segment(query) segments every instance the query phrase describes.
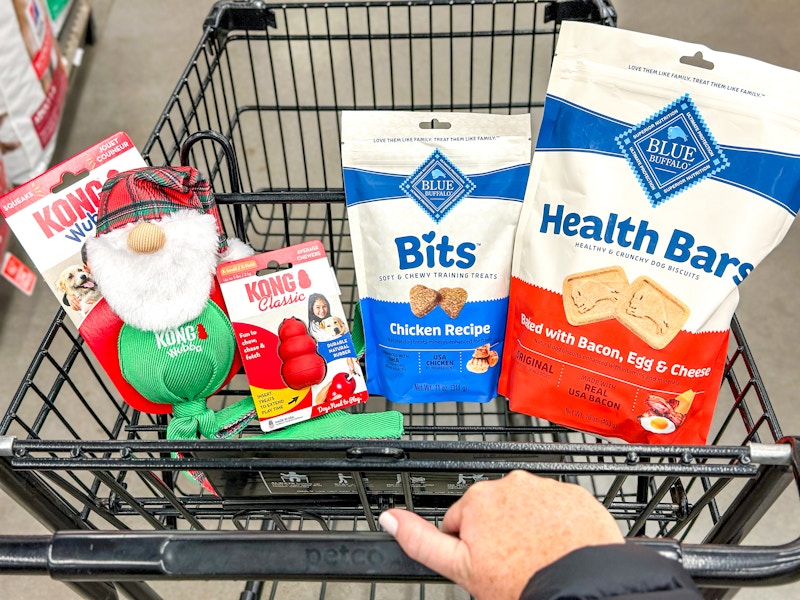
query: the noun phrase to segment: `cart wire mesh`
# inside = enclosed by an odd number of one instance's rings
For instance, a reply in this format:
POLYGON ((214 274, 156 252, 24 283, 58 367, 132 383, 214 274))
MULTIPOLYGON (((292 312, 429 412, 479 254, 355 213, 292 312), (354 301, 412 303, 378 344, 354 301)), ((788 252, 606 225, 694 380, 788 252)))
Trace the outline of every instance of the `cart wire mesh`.
MULTIPOLYGON (((799 557, 794 547, 733 551, 797 475, 797 452, 792 439, 785 439, 740 326, 734 318, 726 373, 708 446, 653 446, 618 444, 511 412, 503 397, 486 404, 452 403, 397 405, 375 396, 359 411, 399 410, 406 416, 403 440, 282 442, 241 438, 224 441, 165 441, 166 417, 138 413, 121 400, 60 310, 50 326, 0 424, 0 485, 54 531, 80 530, 79 534, 56 534, 47 544, 64 550, 76 572, 107 573, 108 581, 131 579, 110 533, 123 532, 120 544, 153 548, 156 539, 186 546, 213 541, 229 552, 265 553, 262 572, 215 573, 223 578, 418 581, 409 597, 435 597, 434 575, 408 560, 378 531, 377 516, 385 509, 401 505, 437 523, 450 505, 474 482, 498 478, 516 467, 577 484, 589 489, 611 512, 625 535, 681 559, 712 597, 724 597, 738 586, 797 577, 799 557), (371 573, 314 565, 300 575, 290 556, 308 568, 310 543, 321 549, 344 543, 380 558, 371 573), (103 542, 106 554, 85 564, 72 554, 76 548, 103 542), (184 474, 202 473, 217 493, 210 493, 184 474), (247 530, 262 550, 233 536, 247 530)), ((531 113, 534 127, 539 120, 560 22, 564 17, 614 25, 616 13, 607 1, 405 1, 270 5, 259 1, 219 2, 208 16, 201 39, 142 152, 149 164, 192 164, 210 177, 227 231, 245 239, 257 250, 267 250, 320 238, 336 270, 344 305, 351 316, 358 299, 341 176, 339 118, 343 110, 414 110, 531 113)), ((170 565, 154 561, 149 577, 210 577, 208 563, 170 565)), ((249 393, 242 374, 208 403, 218 408, 249 393)), ((294 589, 252 580, 248 596, 291 597, 294 589)), ((366 583, 367 597, 396 597, 397 587, 366 583)), ((319 583, 315 597, 337 598, 334 584, 319 583)), ((153 597, 147 585, 124 588, 132 597, 153 597)), ((59 577, 69 579, 72 573, 61 564, 59 577)))

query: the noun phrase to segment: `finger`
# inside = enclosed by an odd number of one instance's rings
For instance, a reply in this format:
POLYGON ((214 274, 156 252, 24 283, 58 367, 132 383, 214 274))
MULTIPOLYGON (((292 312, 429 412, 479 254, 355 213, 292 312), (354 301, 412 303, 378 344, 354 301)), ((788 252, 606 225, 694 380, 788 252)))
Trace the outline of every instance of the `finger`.
POLYGON ((443 532, 453 535, 458 535, 461 530, 461 525, 463 517, 464 503, 464 496, 461 496, 446 512, 442 521, 442 528, 443 532))
POLYGON ((480 498, 485 498, 490 489, 494 489, 498 483, 484 480, 472 484, 466 491, 446 512, 442 522, 442 530, 446 533, 456 535, 460 534, 465 511, 467 511, 469 506, 475 507, 475 503, 481 504, 480 498))
POLYGON ((463 565, 467 547, 457 538, 441 532, 431 523, 411 512, 399 509, 391 509, 381 514, 380 522, 384 529, 391 533, 408 556, 456 583, 463 583, 463 565))

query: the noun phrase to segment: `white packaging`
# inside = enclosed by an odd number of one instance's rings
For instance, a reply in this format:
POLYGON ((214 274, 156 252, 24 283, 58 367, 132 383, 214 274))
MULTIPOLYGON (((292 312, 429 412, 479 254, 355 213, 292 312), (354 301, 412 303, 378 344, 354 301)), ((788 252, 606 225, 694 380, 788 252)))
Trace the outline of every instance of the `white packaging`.
POLYGON ((451 113, 377 112, 343 112, 342 125, 342 157, 349 222, 366 344, 367 385, 371 394, 383 395, 393 401, 422 402, 449 400, 486 402, 496 397, 507 304, 512 245, 529 171, 530 151, 530 116, 451 113))
POLYGON ((738 301, 739 284, 784 236, 800 205, 800 112, 796 101, 800 92, 800 74, 750 59, 713 51, 697 45, 595 25, 565 22, 559 40, 514 251, 508 329, 500 391, 509 397, 511 408, 571 427, 634 442, 667 443, 705 443, 724 367, 730 320, 738 301))
POLYGON ((14 185, 20 185, 46 170, 53 155, 55 141, 67 89, 67 78, 63 67, 57 42, 52 30, 47 7, 42 0, 14 0, 0 3, 0 145, 9 182, 14 185))

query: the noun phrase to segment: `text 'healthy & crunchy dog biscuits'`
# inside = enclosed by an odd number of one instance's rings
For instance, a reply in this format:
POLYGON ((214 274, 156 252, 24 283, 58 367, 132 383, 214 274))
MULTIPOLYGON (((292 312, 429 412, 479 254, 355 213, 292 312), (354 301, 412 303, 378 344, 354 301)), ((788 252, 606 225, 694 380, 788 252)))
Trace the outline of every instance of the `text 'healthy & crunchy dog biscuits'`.
POLYGON ((513 409, 580 430, 632 442, 697 444, 706 442, 725 363, 730 321, 738 300, 738 286, 784 236, 800 205, 800 113, 795 104, 800 91, 800 74, 752 60, 677 41, 584 23, 565 22, 561 30, 514 249, 507 330, 499 389, 513 409))
POLYGON ((380 112, 344 112, 342 123, 342 154, 345 190, 366 345, 367 384, 370 391, 400 402, 461 401, 487 401, 496 396, 499 365, 506 320, 512 246, 530 167, 530 115, 504 116, 480 114, 380 112))

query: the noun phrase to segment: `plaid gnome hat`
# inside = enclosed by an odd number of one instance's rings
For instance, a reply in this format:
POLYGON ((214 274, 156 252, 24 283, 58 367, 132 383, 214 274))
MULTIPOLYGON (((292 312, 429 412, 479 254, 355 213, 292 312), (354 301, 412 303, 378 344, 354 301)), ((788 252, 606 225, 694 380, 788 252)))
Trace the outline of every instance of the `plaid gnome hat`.
POLYGON ((103 186, 101 193, 97 216, 96 237, 138 221, 159 219, 164 215, 184 210, 194 210, 201 214, 209 213, 215 217, 219 234, 219 244, 218 249, 220 253, 227 251, 227 241, 214 198, 209 181, 195 168, 188 166, 177 167, 145 167, 122 172, 108 179, 103 186))

